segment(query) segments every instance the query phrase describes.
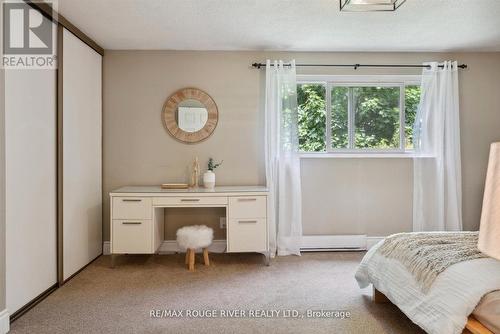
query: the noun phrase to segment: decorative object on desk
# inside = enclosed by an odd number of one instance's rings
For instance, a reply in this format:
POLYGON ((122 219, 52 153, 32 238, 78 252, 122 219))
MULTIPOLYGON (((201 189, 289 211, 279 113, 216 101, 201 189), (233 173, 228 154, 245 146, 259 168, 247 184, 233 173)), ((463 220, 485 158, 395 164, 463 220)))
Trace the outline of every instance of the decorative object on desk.
POLYGON ((191 186, 197 188, 199 185, 200 167, 198 157, 196 157, 192 164, 191 182, 191 186))
POLYGON ((482 210, 480 226, 478 247, 480 251, 489 256, 500 260, 500 142, 496 142, 491 144, 489 160, 486 179, 482 210))
POLYGON ((177 238, 177 242, 179 246, 182 250, 186 250, 186 255, 185 262, 188 267, 189 271, 194 271, 195 257, 195 253, 196 249, 203 248, 204 264, 209 267, 209 258, 208 251, 207 247, 211 245, 213 238, 213 229, 208 227, 204 225, 194 225, 192 226, 186 226, 181 228, 177 230, 176 234, 177 238))
POLYGON ((204 173, 203 178, 203 183, 205 188, 212 189, 215 187, 215 175, 214 170, 218 167, 224 162, 222 161, 218 163, 214 162, 213 158, 209 158, 207 169, 209 169, 204 173))
POLYGON ((208 138, 214 131, 218 122, 218 109, 214 100, 205 92, 196 88, 184 88, 171 95, 166 101, 163 107, 162 118, 164 126, 171 136, 181 142, 191 144, 200 142, 208 138))
POLYGON ((163 189, 186 189, 190 186, 188 184, 184 183, 164 183, 166 184, 162 184, 161 187, 163 189))

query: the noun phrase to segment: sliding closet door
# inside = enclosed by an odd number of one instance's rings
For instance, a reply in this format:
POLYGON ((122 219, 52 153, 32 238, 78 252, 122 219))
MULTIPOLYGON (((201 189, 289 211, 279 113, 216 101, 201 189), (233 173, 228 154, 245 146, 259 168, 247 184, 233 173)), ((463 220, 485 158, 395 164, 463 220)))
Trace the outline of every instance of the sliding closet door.
POLYGON ((11 315, 57 282, 56 223, 56 106, 56 70, 5 70, 5 108, 6 184, 6 293, 7 309, 11 315))
POLYGON ((63 280, 67 279, 102 253, 102 201, 101 172, 102 168, 101 155, 101 128, 101 106, 102 102, 101 87, 101 65, 102 57, 70 32, 64 29, 63 33, 62 98, 62 105, 63 131, 62 135, 63 147, 62 157, 63 203, 63 280))

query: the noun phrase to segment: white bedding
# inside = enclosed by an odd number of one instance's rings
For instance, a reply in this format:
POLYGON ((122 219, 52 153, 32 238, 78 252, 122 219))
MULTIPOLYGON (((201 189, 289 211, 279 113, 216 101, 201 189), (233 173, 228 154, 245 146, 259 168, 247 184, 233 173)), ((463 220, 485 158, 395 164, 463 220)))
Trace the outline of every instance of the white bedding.
POLYGON ((364 288, 371 284, 397 306, 415 323, 430 334, 461 334, 469 316, 484 295, 492 291, 500 289, 500 261, 490 258, 485 258, 462 262, 452 265, 437 277, 427 294, 422 293, 418 284, 410 273, 399 261, 385 257, 375 252, 383 240, 369 250, 363 259, 355 275, 360 287, 364 288))

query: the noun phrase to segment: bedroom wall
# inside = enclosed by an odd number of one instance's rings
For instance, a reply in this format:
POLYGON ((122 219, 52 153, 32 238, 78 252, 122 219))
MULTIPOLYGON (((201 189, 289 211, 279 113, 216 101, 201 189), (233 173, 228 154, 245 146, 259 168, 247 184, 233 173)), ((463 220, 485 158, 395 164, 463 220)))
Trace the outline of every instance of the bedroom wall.
MULTIPOLYGON (((196 155, 203 164, 210 155, 217 159, 224 159, 224 164, 217 172, 218 185, 256 185, 265 183, 263 147, 263 115, 261 106, 264 72, 250 68, 250 63, 268 58, 291 59, 306 63, 419 63, 432 60, 454 59, 469 65, 469 69, 460 72, 463 189, 464 195, 464 229, 478 229, 483 187, 487 163, 489 143, 500 139, 500 83, 500 53, 307 53, 259 52, 106 51, 104 59, 104 111, 103 158, 104 240, 109 240, 109 191, 124 185, 157 185, 164 182, 187 182, 189 164, 196 155), (218 126, 211 139, 196 145, 184 145, 171 138, 164 129, 160 119, 161 109, 166 98, 176 90, 188 86, 195 86, 208 92, 218 104, 220 115, 218 126)), ((411 230, 412 208, 412 160, 405 158, 302 158, 303 206, 304 234, 340 234, 365 233, 371 236, 382 236, 392 233, 411 230)), ((408 69, 350 69, 300 68, 298 74, 418 74, 420 70, 408 69)), ((170 214, 172 218, 182 216, 182 221, 203 222, 217 228, 220 211, 193 213, 191 219, 182 213, 170 214)), ((167 239, 174 238, 173 229, 167 229, 167 239)), ((181 220, 174 222, 176 227, 181 220)))

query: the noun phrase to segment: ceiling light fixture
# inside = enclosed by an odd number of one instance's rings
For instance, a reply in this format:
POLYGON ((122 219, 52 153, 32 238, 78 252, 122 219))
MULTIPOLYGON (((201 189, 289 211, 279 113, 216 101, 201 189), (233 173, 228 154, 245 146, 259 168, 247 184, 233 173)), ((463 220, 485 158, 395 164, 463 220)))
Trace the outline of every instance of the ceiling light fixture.
POLYGON ((406 0, 340 0, 340 10, 343 11, 363 12, 378 11, 394 11, 400 7, 406 0))

